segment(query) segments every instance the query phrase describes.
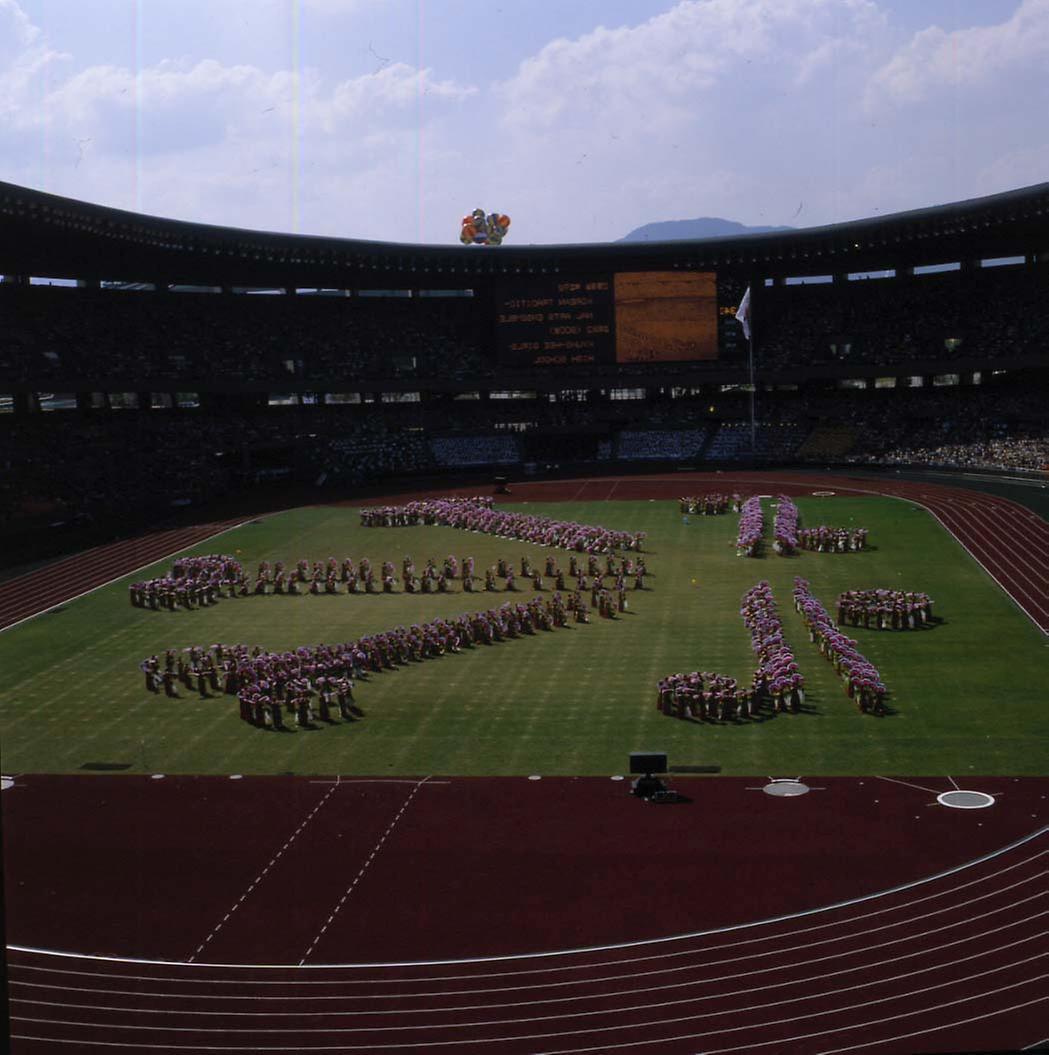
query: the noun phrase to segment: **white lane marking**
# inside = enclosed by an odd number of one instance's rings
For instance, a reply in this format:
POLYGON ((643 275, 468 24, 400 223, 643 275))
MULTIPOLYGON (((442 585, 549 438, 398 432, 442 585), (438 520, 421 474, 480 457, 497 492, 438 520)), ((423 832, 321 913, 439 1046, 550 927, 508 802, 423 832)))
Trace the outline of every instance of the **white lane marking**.
MULTIPOLYGON (((669 986, 651 986, 640 989, 596 993, 586 997, 572 997, 538 1001, 527 1000, 500 1004, 459 1005, 437 1008, 409 1008, 375 1011, 357 1009, 326 1011, 206 1011, 181 1008, 144 1008, 121 1006, 65 1003, 12 996, 12 1004, 17 1003, 131 1014, 158 1014, 177 1015, 184 1019, 196 1016, 265 1018, 307 1018, 361 1016, 394 1016, 482 1011, 585 1000, 607 1002, 611 997, 663 991, 668 988, 696 987, 696 981, 691 980, 669 986)), ((793 986, 800 986, 850 973, 865 972, 877 967, 896 966, 901 959, 921 955, 957 944, 953 942, 933 949, 805 977, 793 977, 784 981, 719 993, 705 993, 678 999, 578 1012, 569 1012, 518 1019, 492 1019, 476 1022, 435 1023, 431 1025, 393 1028, 462 1028, 476 1026, 502 1026, 520 1023, 590 1017, 727 999, 793 986)), ((922 968, 835 989, 820 989, 796 997, 760 1004, 731 1008, 731 1014, 835 995, 933 972, 951 969, 962 963, 991 955, 1046 936, 1049 931, 1040 931, 1004 945, 922 968)), ((703 985, 738 978, 741 974, 701 979, 703 985)), ((165 995, 128 991, 129 996, 165 995)), ((279 994, 271 998, 282 1005, 286 998, 279 994)), ((241 997, 236 999, 269 1000, 269 997, 241 997)), ((1026 958, 1005 966, 1013 966, 1029 962, 1026 958)), ((706 1017, 730 1012, 709 1012, 706 1017)), ((392 1027, 373 1027, 376 1032, 392 1027)), ((344 999, 338 997, 316 999, 344 999)))
POLYGON ((346 889, 301 959, 298 966, 303 966, 306 960, 341 909, 343 905, 366 871, 388 837, 401 818, 419 790, 430 778, 426 777, 417 782, 397 814, 387 828, 373 849, 362 867, 346 889))
MULTIPOLYGON (((578 1036, 596 1033, 669 1026, 710 1017, 723 1017, 727 1012, 711 1012, 657 1020, 544 1033, 470 1039, 430 1040, 421 1043, 413 1042, 342 1046, 344 1050, 362 1050, 375 1051, 391 1049, 505 1043, 578 1036)), ((657 1043, 664 1044, 669 1040, 715 1037, 800 1022, 815 1022, 839 1014, 915 997, 947 986, 958 987, 956 978, 948 981, 905 992, 821 1011, 762 1022, 721 1028, 674 1038, 661 1038, 657 1043)), ((1048 979, 1049 973, 1030 977, 995 989, 922 1008, 861 1023, 852 1023, 788 1039, 792 1041, 860 1029, 968 1002, 1048 979)), ((152 1025, 106 1023, 55 1020, 13 1015, 10 1020, 40 1024, 137 1031, 156 1031, 152 1025)), ((217 1034, 258 1033, 257 1027, 199 1027, 165 1026, 167 1032, 217 1034)), ((1044 958, 1042 953, 1030 957, 969 975, 966 982, 1044 958)), ((312 1034, 338 1034, 383 1032, 365 1027, 321 1027, 310 1030, 312 1034)), ((606 1050, 606 1046, 578 1048, 543 1055, 571 1055, 576 1052, 606 1050)), ((265 1029, 266 1034, 302 1034, 302 1029, 278 1028, 265 1029)), ((755 1041, 746 1047, 784 1044, 783 1040, 755 1041)), ((716 1055, 741 1049, 729 1048, 703 1052, 703 1055, 716 1055)), ((649 1040, 607 1047, 634 1046, 654 1043, 649 1040)), ((1049 993, 1038 998, 1049 1002, 1049 993)), ((404 1029, 429 1028, 423 1026, 404 1029)), ((264 1045, 256 1050, 267 1050, 264 1045)))
POLYGON ((271 859, 250 885, 240 896, 233 906, 196 949, 187 962, 192 963, 197 955, 208 945, 243 902, 302 831, 328 799, 334 791, 337 785, 333 785, 271 859))
POLYGON ((875 775, 875 779, 879 779, 888 781, 910 787, 919 790, 925 791, 935 795, 939 794, 938 790, 928 788, 893 778, 875 775))

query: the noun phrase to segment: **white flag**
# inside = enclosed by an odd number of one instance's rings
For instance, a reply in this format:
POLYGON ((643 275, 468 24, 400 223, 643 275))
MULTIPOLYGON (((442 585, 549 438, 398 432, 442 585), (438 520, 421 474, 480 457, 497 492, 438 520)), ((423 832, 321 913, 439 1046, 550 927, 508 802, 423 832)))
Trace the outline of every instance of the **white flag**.
POLYGON ((749 341, 751 336, 750 323, 750 287, 748 286, 738 307, 735 313, 735 317, 741 324, 745 338, 749 341))

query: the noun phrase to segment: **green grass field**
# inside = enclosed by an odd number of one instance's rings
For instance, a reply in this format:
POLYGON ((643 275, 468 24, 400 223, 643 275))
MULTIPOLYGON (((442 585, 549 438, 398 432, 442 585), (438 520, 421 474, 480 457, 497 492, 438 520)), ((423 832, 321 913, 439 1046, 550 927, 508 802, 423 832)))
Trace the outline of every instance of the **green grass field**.
MULTIPOLYGON (((130 608, 124 580, 0 635, 0 731, 3 772, 70 772, 105 764, 140 772, 192 773, 491 774, 609 774, 623 772, 630 750, 663 749, 675 764, 717 765, 726 774, 1043 774, 1049 771, 1049 723, 1046 719, 1049 645, 1009 599, 929 515, 902 500, 870 498, 799 498, 803 524, 866 525, 873 549, 861 554, 735 558, 736 515, 682 520, 673 501, 535 505, 536 513, 648 533, 649 590, 629 593, 630 611, 620 617, 484 647, 371 677, 357 687, 362 721, 280 734, 247 726, 232 697, 166 699, 145 691, 137 663, 166 647, 239 641, 272 649, 343 640, 407 623, 501 603, 503 594, 250 597, 195 611, 157 612, 130 608), (806 677, 809 714, 775 716, 743 725, 713 725, 667 718, 655 710, 656 682, 665 673, 703 668, 749 680, 753 668, 748 635, 738 614, 741 594, 761 578, 772 582, 789 642, 806 677), (943 624, 913 632, 850 631, 889 687, 893 716, 861 716, 808 638, 790 600, 793 575, 805 575, 832 615, 836 596, 844 588, 889 587, 927 591, 943 624)), ((368 556, 375 566, 385 559, 473 556, 478 572, 503 555, 516 563, 525 552, 541 567, 546 549, 438 527, 361 529, 353 509, 305 508, 248 525, 189 552, 236 552, 251 576, 258 560, 368 556)), ((531 597, 530 584, 521 583, 518 599, 531 597)))

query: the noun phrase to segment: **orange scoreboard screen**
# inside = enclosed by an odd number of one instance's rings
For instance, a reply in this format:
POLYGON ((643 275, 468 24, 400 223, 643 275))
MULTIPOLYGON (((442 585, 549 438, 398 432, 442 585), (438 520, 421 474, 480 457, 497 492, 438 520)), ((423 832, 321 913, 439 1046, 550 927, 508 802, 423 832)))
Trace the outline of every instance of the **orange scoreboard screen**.
POLYGON ((612 363, 648 363, 712 359, 718 356, 717 293, 715 273, 622 272, 613 274, 581 277, 556 276, 518 280, 498 287, 495 299, 495 336, 500 361, 505 364, 532 367, 612 363))
POLYGON ((628 272, 614 275, 615 344, 616 362, 636 363, 717 359, 718 353, 718 325, 716 277, 714 273, 628 272))

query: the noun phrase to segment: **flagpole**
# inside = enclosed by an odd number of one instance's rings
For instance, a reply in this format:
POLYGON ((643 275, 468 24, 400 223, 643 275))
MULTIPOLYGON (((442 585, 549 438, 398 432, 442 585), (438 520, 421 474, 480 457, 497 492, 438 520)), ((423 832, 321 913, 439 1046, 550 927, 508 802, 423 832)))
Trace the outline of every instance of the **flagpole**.
POLYGON ((750 312, 751 289, 749 284, 735 313, 735 317, 740 323, 743 329, 744 335, 748 342, 748 355, 750 390, 750 416, 751 450, 752 462, 756 457, 755 381, 754 358, 754 347, 752 329, 750 322, 750 312))
POLYGON ((753 330, 748 338, 749 353, 750 413, 751 449, 752 461, 756 459, 756 429, 755 408, 756 388, 755 381, 753 330))

